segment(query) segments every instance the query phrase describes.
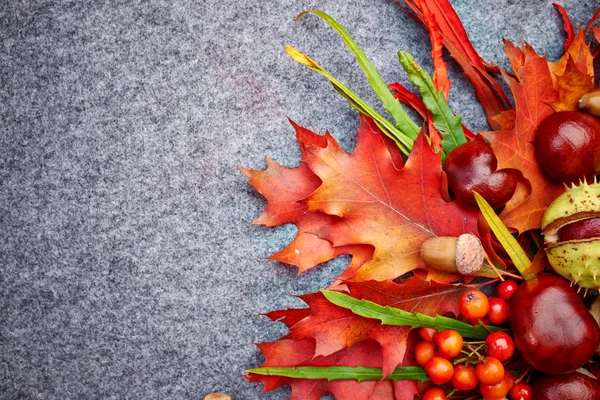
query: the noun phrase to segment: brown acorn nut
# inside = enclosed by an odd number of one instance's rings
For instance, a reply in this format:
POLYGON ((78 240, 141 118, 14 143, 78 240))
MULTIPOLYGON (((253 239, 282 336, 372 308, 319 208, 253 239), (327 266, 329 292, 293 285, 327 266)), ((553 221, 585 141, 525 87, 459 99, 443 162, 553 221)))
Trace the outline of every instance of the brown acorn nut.
POLYGON ((587 113, 597 118, 600 118, 600 91, 595 91, 588 93, 581 97, 578 103, 578 108, 582 111, 587 113))
POLYGON ((233 398, 223 393, 219 392, 213 392, 215 393, 211 393, 203 397, 202 400, 233 400, 233 398))
POLYGON ((481 243, 478 237, 470 233, 466 233, 457 237, 445 236, 435 237, 430 239, 423 243, 420 249, 420 255, 423 261, 430 267, 441 271, 459 273, 467 275, 477 272, 481 268, 484 259, 484 255, 481 243))
POLYGON ((591 185, 584 181, 578 185, 574 185, 550 204, 543 217, 542 224, 542 232, 544 236, 545 248, 549 262, 557 273, 584 288, 596 288, 600 286, 600 185, 595 181, 591 185))

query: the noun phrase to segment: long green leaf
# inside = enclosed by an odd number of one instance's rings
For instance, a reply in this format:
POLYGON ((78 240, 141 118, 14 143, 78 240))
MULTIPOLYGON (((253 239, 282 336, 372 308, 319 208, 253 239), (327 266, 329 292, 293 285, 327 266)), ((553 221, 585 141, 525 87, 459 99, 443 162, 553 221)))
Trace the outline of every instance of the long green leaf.
POLYGON ((438 315, 434 317, 419 313, 414 313, 388 306, 382 306, 373 302, 364 299, 360 300, 346 294, 333 291, 323 290, 322 293, 330 302, 338 306, 351 310, 354 314, 369 318, 380 320, 382 324, 386 325, 401 326, 409 326, 415 328, 422 327, 433 328, 440 331, 448 329, 452 329, 460 333, 463 337, 477 339, 484 339, 489 335, 490 331, 497 331, 502 329, 497 327, 476 325, 474 326, 458 320, 438 315))
POLYGON ((446 155, 453 149, 462 144, 467 142, 462 125, 461 117, 454 114, 450 108, 441 91, 437 89, 429 73, 416 63, 413 57, 408 53, 399 51, 398 56, 400 62, 407 73, 411 83, 417 87, 421 95, 426 108, 431 112, 433 119, 433 125, 441 135, 442 139, 441 145, 446 155))
POLYGON ((368 59, 364 52, 358 45, 344 27, 327 14, 319 10, 307 10, 298 15, 298 18, 307 13, 312 13, 320 17, 332 27, 341 37, 355 57, 359 65, 365 74, 370 85, 375 93, 383 103, 385 109, 392 117, 395 120, 397 128, 410 138, 414 140, 418 136, 420 129, 418 125, 411 119, 403 108, 398 99, 394 98, 387 85, 377 70, 368 59))
MULTIPOLYGON (((339 366, 320 367, 306 366, 299 366, 297 367, 264 367, 247 370, 246 372, 260 375, 275 376, 280 376, 299 379, 327 379, 328 381, 343 380, 355 380, 359 382, 374 380, 378 381, 382 379, 382 368, 339 366)), ((429 380, 423 368, 415 366, 397 368, 388 376, 385 379, 396 381, 403 380, 415 380, 425 382, 429 380)))
POLYGON ((352 105, 360 112, 372 118, 381 130, 385 134, 396 142, 400 149, 405 155, 409 154, 413 144, 413 140, 409 138, 396 128, 393 124, 380 114, 357 95, 333 76, 315 61, 308 56, 293 47, 288 45, 285 49, 291 58, 325 77, 330 81, 337 91, 350 101, 352 105))
POLYGON ((526 253, 506 227, 486 200, 478 193, 473 191, 478 206, 488 224, 513 262, 513 263, 526 280, 533 277, 533 274, 526 274, 526 270, 530 266, 531 262, 526 253))

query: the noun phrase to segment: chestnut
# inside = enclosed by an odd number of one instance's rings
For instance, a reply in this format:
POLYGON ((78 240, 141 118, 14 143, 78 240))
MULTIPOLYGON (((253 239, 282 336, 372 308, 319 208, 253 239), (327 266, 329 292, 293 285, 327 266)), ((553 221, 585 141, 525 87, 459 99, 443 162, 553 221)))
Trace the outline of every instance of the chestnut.
POLYGON ((537 128, 535 139, 535 149, 539 163, 548 176, 555 180, 565 183, 576 182, 585 177, 591 182, 594 176, 600 173, 600 121, 588 114, 576 111, 562 111, 553 113, 544 119, 537 128))
POLYGON ((557 232, 558 238, 558 242, 562 242, 595 238, 600 238, 600 217, 595 217, 581 220, 567 224, 559 229, 557 232))
POLYGON ((545 375, 537 378, 533 386, 533 400, 595 400, 600 399, 600 382, 596 379, 584 374, 577 372, 560 375, 545 375))
POLYGON ((513 169, 504 169, 496 171, 497 167, 497 159, 490 145, 483 141, 473 140, 457 147, 448 154, 444 166, 449 186, 457 201, 463 205, 474 208, 478 207, 473 195, 472 191, 476 191, 494 208, 498 208, 504 205, 514 194, 518 180, 518 172, 513 169))
POLYGON ((565 279, 554 275, 542 274, 521 284, 510 300, 509 311, 509 319, 515 344, 523 359, 534 368, 549 374, 564 374, 574 371, 586 363, 594 355, 600 341, 600 329, 597 322, 588 311, 582 299, 565 279))

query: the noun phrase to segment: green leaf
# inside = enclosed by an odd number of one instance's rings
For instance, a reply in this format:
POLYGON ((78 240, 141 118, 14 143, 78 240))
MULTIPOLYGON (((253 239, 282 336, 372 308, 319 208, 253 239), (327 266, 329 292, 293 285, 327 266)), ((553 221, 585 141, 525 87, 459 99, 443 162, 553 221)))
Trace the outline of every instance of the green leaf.
MULTIPOLYGON (((299 366, 295 367, 264 367, 247 370, 246 372, 260 375, 275 376, 280 376, 299 379, 327 379, 328 381, 341 380, 355 380, 359 382, 374 380, 378 381, 382 379, 382 368, 338 366, 321 367, 305 366, 299 366)), ((423 368, 415 366, 397 368, 388 376, 385 379, 396 381, 403 380, 415 380, 425 382, 429 380, 423 368)))
POLYGON ((336 305, 350 310, 355 314, 366 318, 379 319, 383 325, 404 326, 409 326, 413 328, 425 327, 429 328, 433 328, 439 331, 448 329, 452 329, 458 332, 465 338, 484 339, 489 335, 490 331, 498 331, 502 328, 491 326, 484 327, 480 325, 471 326, 470 324, 451 318, 438 315, 434 317, 419 313, 414 313, 388 306, 382 306, 373 302, 364 299, 360 300, 346 294, 334 291, 322 290, 323 295, 332 303, 336 305))
POLYGON ((516 267, 526 280, 532 278, 535 274, 528 274, 524 275, 531 262, 528 256, 518 242, 509 231, 486 200, 478 193, 474 191, 473 192, 477 203, 485 219, 516 267))
POLYGON ((388 120, 380 114, 357 95, 333 76, 315 61, 308 56, 293 47, 288 45, 285 50, 291 58, 327 78, 338 92, 343 96, 350 101, 351 105, 360 112, 372 118, 382 132, 395 141, 402 152, 408 156, 413 145, 413 140, 405 135, 388 120))
POLYGON ((341 37, 355 57, 359 65, 365 74, 370 85, 375 93, 382 102, 386 110, 392 117, 395 120, 397 128, 405 135, 414 140, 418 136, 420 129, 418 125, 411 119, 403 108, 398 99, 394 98, 387 85, 377 70, 368 59, 364 52, 358 45, 344 27, 327 14, 319 10, 307 10, 296 16, 299 18, 307 13, 312 13, 320 17, 332 27, 341 37))
POLYGON ((411 83, 417 87, 421 95, 426 108, 431 112, 433 119, 433 125, 441 135, 442 139, 442 147, 445 154, 447 154, 456 147, 467 142, 462 125, 461 117, 454 114, 451 110, 441 91, 437 89, 429 73, 416 63, 413 57, 408 53, 399 51, 398 56, 400 62, 407 73, 411 83))

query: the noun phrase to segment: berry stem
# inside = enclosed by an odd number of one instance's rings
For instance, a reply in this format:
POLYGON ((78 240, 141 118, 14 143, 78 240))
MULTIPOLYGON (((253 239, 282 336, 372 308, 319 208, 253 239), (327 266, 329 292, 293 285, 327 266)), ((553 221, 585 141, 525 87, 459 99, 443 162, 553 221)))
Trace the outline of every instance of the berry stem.
POLYGON ((501 281, 505 281, 503 277, 494 265, 492 261, 490 259, 486 251, 484 249, 483 251, 484 257, 487 262, 489 267, 496 273, 501 281))
POLYGON ((477 320, 480 325, 491 334, 492 333, 494 332, 492 331, 483 323, 481 319, 479 319, 477 320))

